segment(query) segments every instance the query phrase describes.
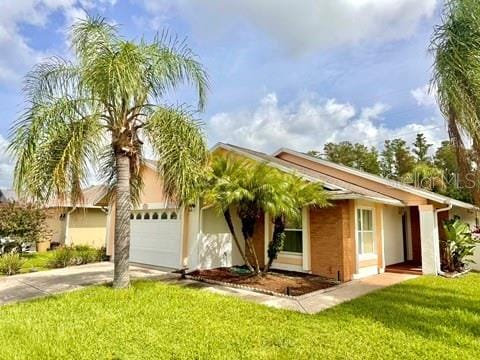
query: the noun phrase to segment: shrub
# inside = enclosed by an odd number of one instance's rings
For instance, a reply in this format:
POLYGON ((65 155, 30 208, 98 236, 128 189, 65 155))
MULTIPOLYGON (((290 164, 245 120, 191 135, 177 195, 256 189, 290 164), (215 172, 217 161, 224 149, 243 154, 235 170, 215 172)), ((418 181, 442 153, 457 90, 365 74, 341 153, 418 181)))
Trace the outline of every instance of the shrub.
POLYGON ((8 253, 1 256, 0 257, 0 272, 1 274, 10 275, 14 275, 18 273, 22 267, 25 261, 25 260, 20 257, 20 254, 16 253, 8 253))
POLYGON ((48 264, 49 267, 54 268, 63 268, 73 264, 74 262, 74 254, 75 256, 74 250, 70 247, 63 247, 53 251, 53 255, 48 264))
POLYGON ((78 245, 73 247, 75 261, 74 259, 74 263, 78 265, 85 264, 101 261, 102 259, 102 254, 101 250, 88 246, 84 245, 78 245))
POLYGON ((16 203, 9 203, 0 207, 0 237, 9 237, 17 239, 24 242, 36 242, 47 238, 50 232, 46 223, 47 215, 46 211, 33 205, 20 205, 16 203))
POLYGON ((444 222, 444 227, 446 236, 446 240, 442 241, 442 245, 444 254, 444 266, 446 270, 451 272, 456 271, 463 271, 467 263, 475 263, 471 258, 473 256, 475 248, 479 241, 476 237, 473 236, 468 224, 461 221, 459 217, 454 217, 456 218, 444 222))

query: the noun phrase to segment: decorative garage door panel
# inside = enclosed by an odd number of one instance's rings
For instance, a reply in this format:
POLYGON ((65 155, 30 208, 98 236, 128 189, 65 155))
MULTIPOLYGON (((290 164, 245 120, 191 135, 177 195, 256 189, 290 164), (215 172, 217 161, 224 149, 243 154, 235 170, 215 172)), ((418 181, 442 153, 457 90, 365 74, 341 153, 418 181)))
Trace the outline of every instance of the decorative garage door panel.
POLYGON ((159 210, 137 211, 133 211, 131 217, 131 235, 130 260, 134 262, 151 265, 174 268, 179 268, 181 260, 181 221, 177 210, 173 210, 157 209, 159 210))

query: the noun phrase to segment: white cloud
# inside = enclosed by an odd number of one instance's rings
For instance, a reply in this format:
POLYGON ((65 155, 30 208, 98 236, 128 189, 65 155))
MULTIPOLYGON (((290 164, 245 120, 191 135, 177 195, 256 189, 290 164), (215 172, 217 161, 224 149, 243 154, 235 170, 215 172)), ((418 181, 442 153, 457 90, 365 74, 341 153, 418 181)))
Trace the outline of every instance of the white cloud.
POLYGON ((404 138, 409 143, 414 141, 416 133, 423 132, 429 141, 437 147, 442 140, 447 138, 443 120, 439 117, 428 119, 422 122, 409 124, 394 128, 389 128, 382 122, 384 113, 390 108, 385 104, 376 103, 371 106, 357 110, 354 106, 348 103, 340 103, 334 99, 320 100, 313 95, 299 102, 292 102, 281 106, 275 93, 270 93, 261 100, 256 109, 229 113, 217 113, 207 122, 209 139, 213 142, 222 141, 239 145, 262 151, 271 152, 281 147, 290 147, 300 151, 321 150, 326 142, 350 141, 362 143, 368 146, 382 147, 384 140, 399 137, 404 138))
POLYGON ((432 106, 436 104, 436 101, 434 93, 434 89, 430 89, 430 85, 426 84, 424 86, 411 90, 411 94, 414 98, 419 106, 432 106))
MULTIPOLYGON (((199 0, 176 0, 175 5, 178 11, 187 16, 189 20, 202 35, 220 36, 230 30, 238 32, 243 30, 236 20, 241 19, 260 29, 293 52, 300 52, 316 48, 339 46, 356 43, 366 40, 385 41, 403 39, 413 34, 421 20, 433 16, 438 0, 302 0, 294 3, 290 0, 248 0, 236 1, 214 0, 207 1, 199 0)), ((171 12, 172 2, 153 0, 139 0, 152 16, 164 17, 167 11, 171 12)))
MULTIPOLYGON (((22 33, 21 29, 22 25, 29 25, 37 27, 42 27, 47 25, 50 15, 55 12, 59 11, 63 13, 65 20, 64 26, 70 25, 74 19, 84 17, 85 13, 83 9, 89 10, 95 8, 103 7, 115 4, 115 0, 27 0, 20 1, 2 1, 0 16, 0 52, 2 55, 0 58, 0 83, 12 83, 16 85, 25 73, 29 70, 31 66, 39 61, 48 54, 44 52, 33 49, 29 44, 29 39, 22 33)), ((53 49, 46 49, 47 53, 53 49)))
POLYGON ((11 188, 12 184, 14 164, 10 157, 7 154, 8 143, 0 134, 0 188, 11 188))

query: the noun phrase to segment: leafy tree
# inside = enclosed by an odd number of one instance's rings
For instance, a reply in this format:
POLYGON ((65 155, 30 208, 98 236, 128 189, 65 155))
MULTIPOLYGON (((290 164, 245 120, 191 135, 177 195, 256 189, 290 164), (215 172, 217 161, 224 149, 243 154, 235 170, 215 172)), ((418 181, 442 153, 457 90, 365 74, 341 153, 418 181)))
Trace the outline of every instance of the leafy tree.
MULTIPOLYGON (((459 175, 460 171, 457 159, 455 147, 449 140, 442 142, 440 147, 436 151, 433 160, 434 165, 443 172, 446 188, 443 193, 448 196, 460 200, 470 202, 472 201, 472 195, 471 186, 466 186, 468 185, 459 175)), ((469 173, 473 173, 472 163, 469 159, 466 163, 469 173)), ((466 151, 464 155, 468 156, 468 151, 466 151)))
POLYGON ((396 180, 400 180, 408 173, 412 171, 415 163, 414 158, 410 152, 410 148, 406 145, 406 141, 400 138, 392 140, 386 140, 384 146, 381 156, 381 166, 382 176, 396 180))
MULTIPOLYGON (((374 147, 368 148, 365 145, 357 143, 353 144, 347 141, 345 141, 338 143, 327 143, 324 147, 324 157, 328 160, 374 174, 380 174, 380 166, 378 158, 378 152, 374 147)), ((319 157, 317 153, 311 152, 312 155, 319 157)))
POLYGON ((0 205, 0 237, 9 237, 20 242, 37 242, 43 240, 49 236, 50 232, 46 223, 47 215, 44 209, 38 207, 30 204, 22 205, 12 202, 0 205))
POLYGON ((432 144, 428 144, 426 138, 423 133, 419 133, 416 135, 416 139, 414 143, 413 142, 413 147, 412 151, 415 155, 416 157, 417 163, 426 163, 430 161, 429 157, 428 156, 428 151, 432 144))
POLYGON ((111 201, 115 208, 114 287, 120 288, 129 286, 130 213, 132 204, 138 201, 142 185, 141 168, 144 143, 148 143, 158 159, 158 166, 166 196, 180 204, 195 196, 208 157, 205 141, 198 123, 186 109, 163 105, 164 94, 184 83, 193 85, 198 95, 200 110, 204 107, 207 89, 207 74, 186 44, 165 36, 158 36, 151 42, 142 39, 138 42, 126 40, 119 35, 117 27, 108 23, 104 18, 91 18, 75 23, 71 30, 70 39, 75 59, 73 62, 59 58, 51 58, 39 64, 27 75, 25 83, 26 110, 13 127, 10 149, 17 160, 15 171, 15 185, 17 192, 41 201, 47 201, 55 196, 62 197, 68 196, 73 202, 81 202, 81 187, 85 184, 90 166, 98 170, 103 181, 110 186, 111 201))
POLYGON ((438 168, 428 163, 420 162, 413 167, 413 169, 402 177, 402 181, 403 181, 414 186, 439 193, 444 193, 447 187, 444 176, 443 172, 438 168))
POLYGON ((274 226, 272 238, 268 245, 268 262, 264 268, 264 272, 268 272, 274 260, 278 257, 278 253, 282 250, 285 237, 285 225, 287 219, 296 220, 301 220, 302 208, 306 206, 317 207, 324 207, 329 205, 327 196, 321 184, 308 182, 296 175, 277 172, 278 176, 274 177, 277 199, 273 203, 273 208, 269 210, 269 214, 273 217, 273 222, 274 226))
MULTIPOLYGON (((435 86, 438 103, 447 123, 450 139, 455 149, 460 172, 464 178, 468 172, 468 160, 465 154, 464 135, 468 135, 471 141, 474 158, 480 158, 480 64, 478 60, 480 56, 480 2, 476 0, 447 0, 444 5, 442 20, 442 24, 436 26, 431 41, 430 50, 433 54, 434 61, 432 82, 435 86)), ((475 186, 475 199, 478 204, 479 195, 478 186, 475 186)))

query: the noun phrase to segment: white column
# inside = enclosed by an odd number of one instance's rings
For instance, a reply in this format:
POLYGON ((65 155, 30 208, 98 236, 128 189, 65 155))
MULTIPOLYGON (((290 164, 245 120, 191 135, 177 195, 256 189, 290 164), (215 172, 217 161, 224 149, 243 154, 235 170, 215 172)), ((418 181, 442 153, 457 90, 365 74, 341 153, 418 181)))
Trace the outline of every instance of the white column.
POLYGON ((437 274, 438 271, 437 266, 437 253, 439 257, 439 244, 438 229, 436 228, 435 213, 433 205, 419 205, 420 230, 422 265, 422 270, 423 274, 437 274))
POLYGON ((311 260, 310 225, 310 208, 307 206, 302 208, 302 249, 303 247, 302 256, 302 267, 303 271, 307 272, 311 271, 311 260))

